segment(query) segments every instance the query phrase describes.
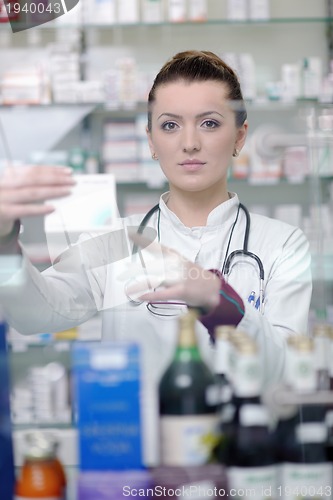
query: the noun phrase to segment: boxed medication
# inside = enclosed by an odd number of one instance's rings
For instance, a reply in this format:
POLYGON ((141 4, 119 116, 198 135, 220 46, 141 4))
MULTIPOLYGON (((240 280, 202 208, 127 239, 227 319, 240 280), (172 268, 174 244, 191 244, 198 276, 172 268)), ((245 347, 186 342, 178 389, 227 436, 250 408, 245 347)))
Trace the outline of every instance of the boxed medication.
POLYGON ((48 202, 53 205, 56 210, 45 218, 45 229, 49 253, 52 263, 63 252, 69 248, 78 241, 79 236, 83 233, 92 233, 97 236, 108 232, 113 226, 118 216, 118 210, 116 198, 116 192, 115 179, 112 174, 79 174, 75 176, 76 183, 70 195, 63 198, 53 199, 48 202))
POLYGON ((81 471, 139 470, 143 468, 141 430, 140 395, 141 388, 140 371, 140 350, 138 344, 127 342, 96 342, 76 343, 73 348, 72 355, 74 390, 76 404, 79 451, 79 462, 81 471))

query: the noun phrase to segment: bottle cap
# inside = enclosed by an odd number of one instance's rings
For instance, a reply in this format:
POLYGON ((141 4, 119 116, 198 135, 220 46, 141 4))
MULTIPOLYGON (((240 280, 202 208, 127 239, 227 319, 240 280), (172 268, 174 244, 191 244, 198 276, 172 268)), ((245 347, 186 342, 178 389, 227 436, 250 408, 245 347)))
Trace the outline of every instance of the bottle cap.
POLYGON ((186 313, 182 314, 179 318, 179 337, 178 344, 184 347, 188 347, 196 345, 196 337, 195 324, 198 317, 198 311, 191 308, 186 313))
POLYGON ((237 329, 237 330, 234 331, 230 337, 230 341, 235 345, 237 345, 237 344, 247 340, 251 338, 249 336, 246 332, 237 329))
POLYGON ((319 323, 315 325, 313 329, 313 333, 314 337, 325 337, 330 338, 331 336, 332 328, 330 325, 323 323, 319 323))
POLYGON ((297 346, 298 342, 301 340, 303 336, 299 334, 295 335, 290 335, 287 339, 286 341, 289 347, 293 347, 297 346))
POLYGON ((187 312, 179 316, 179 322, 181 327, 185 327, 190 326, 190 327, 194 326, 195 323, 199 316, 199 312, 194 308, 189 308, 187 312))
POLYGON ((299 351, 305 352, 309 352, 313 351, 314 347, 314 344, 313 339, 304 335, 300 338, 295 346, 295 348, 299 351))
POLYGON ((228 341, 230 340, 232 335, 234 335, 236 330, 234 325, 220 325, 216 327, 215 332, 215 339, 218 340, 224 340, 228 341))
POLYGON ((42 458, 51 457, 55 455, 58 444, 57 437, 52 433, 46 433, 36 429, 26 433, 25 438, 28 444, 27 449, 26 456, 32 458, 42 458))
POLYGON ((236 343, 235 347, 236 347, 237 352, 243 354, 255 354, 258 352, 258 348, 256 342, 252 339, 248 338, 240 339, 240 341, 236 343))
POLYGON ((54 458, 55 454, 54 445, 46 440, 41 440, 37 439, 33 439, 29 444, 25 452, 25 456, 27 459, 42 460, 52 458, 54 458))

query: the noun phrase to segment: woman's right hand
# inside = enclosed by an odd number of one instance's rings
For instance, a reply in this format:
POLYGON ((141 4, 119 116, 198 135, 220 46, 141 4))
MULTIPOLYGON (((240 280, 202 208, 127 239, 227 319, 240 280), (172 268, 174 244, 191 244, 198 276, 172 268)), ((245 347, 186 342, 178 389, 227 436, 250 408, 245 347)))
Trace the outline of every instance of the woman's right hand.
POLYGON ((29 216, 42 215, 46 215, 54 211, 51 203, 43 204, 44 201, 65 196, 70 194, 71 188, 75 183, 72 173, 72 169, 68 167, 56 166, 28 165, 17 167, 8 167, 1 172, 0 177, 0 237, 7 236, 12 230, 15 220, 29 216))

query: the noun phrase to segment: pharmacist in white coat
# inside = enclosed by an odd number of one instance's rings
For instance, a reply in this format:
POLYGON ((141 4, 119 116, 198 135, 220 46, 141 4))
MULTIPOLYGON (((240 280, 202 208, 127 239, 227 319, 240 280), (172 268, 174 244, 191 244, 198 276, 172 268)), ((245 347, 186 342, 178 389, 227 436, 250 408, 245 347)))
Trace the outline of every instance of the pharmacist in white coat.
MULTIPOLYGON (((201 344, 209 363, 211 354, 211 337, 217 324, 233 324, 249 333, 258 343, 264 364, 264 383, 266 387, 280 379, 284 370, 286 337, 306 332, 311 294, 311 282, 309 244, 301 230, 285 223, 246 212, 236 193, 229 193, 227 186, 227 173, 232 157, 238 155, 246 139, 247 123, 241 90, 235 73, 220 58, 209 52, 190 51, 178 54, 164 65, 155 80, 149 96, 147 133, 152 156, 160 165, 169 183, 169 191, 162 196, 159 204, 146 222, 143 239, 135 235, 131 237, 144 250, 131 256, 128 228, 139 227, 144 214, 122 220, 116 228, 108 234, 81 242, 67 251, 55 265, 41 274, 28 261, 18 240, 19 219, 24 216, 52 212, 50 201, 43 206, 40 201, 66 195, 74 181, 68 169, 59 167, 31 167, 19 170, 9 169, 2 176, 0 187, 0 229, 2 253, 23 254, 21 269, 1 281, 0 298, 9 321, 18 331, 28 334, 59 331, 83 323, 98 312, 102 315, 102 340, 131 339, 141 342, 144 359, 144 378, 151 381, 151 392, 147 392, 147 409, 153 398, 153 387, 169 359, 174 348, 177 317, 188 306, 200 307, 201 313, 198 329, 201 344), (238 105, 237 111, 232 105, 235 101, 238 105)), ((150 441, 147 462, 154 463, 154 443, 150 441)))

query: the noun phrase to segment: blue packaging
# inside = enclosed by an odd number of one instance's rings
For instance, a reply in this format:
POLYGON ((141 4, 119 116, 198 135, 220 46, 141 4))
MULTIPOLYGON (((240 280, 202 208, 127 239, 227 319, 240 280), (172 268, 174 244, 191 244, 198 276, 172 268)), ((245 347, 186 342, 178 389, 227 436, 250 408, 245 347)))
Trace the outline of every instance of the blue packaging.
POLYGON ((140 353, 138 345, 130 342, 75 342, 72 351, 72 357, 74 392, 76 403, 78 434, 79 458, 80 469, 94 471, 132 469, 143 469, 141 430, 140 397, 141 386, 140 375, 140 353))
POLYGON ((0 319, 0 404, 0 496, 1 500, 12 500, 13 498, 15 476, 14 475, 14 465, 11 432, 11 425, 9 401, 10 382, 9 378, 8 355, 6 345, 6 324, 0 319))

